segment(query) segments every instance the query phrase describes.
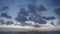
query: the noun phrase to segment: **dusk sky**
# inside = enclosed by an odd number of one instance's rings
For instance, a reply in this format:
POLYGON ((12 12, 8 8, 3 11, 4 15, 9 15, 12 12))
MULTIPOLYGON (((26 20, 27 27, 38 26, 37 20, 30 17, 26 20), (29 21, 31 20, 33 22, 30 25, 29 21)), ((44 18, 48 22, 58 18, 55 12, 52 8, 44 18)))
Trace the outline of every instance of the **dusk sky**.
MULTIPOLYGON (((15 24, 16 26, 16 24, 22 26, 29 26, 38 27, 36 28, 41 27, 47 27, 48 25, 48 27, 52 26, 56 27, 60 26, 60 0, 0 0, 0 28, 2 24, 3 27, 3 25, 7 25, 5 27, 9 25, 15 24)), ((14 25, 14 27, 15 27, 15 26, 14 25)))

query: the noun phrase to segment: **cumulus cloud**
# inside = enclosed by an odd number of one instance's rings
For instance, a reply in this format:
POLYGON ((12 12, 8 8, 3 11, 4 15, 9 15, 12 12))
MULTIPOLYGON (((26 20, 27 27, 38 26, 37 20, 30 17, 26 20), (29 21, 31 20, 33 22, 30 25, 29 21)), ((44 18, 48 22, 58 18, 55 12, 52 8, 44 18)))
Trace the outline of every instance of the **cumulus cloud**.
POLYGON ((3 13, 2 12, 1 17, 3 17, 11 19, 12 17, 7 14, 8 13, 3 13))
POLYGON ((37 22, 41 24, 45 24, 46 22, 47 21, 43 20, 41 14, 37 14, 40 13, 43 11, 44 11, 48 10, 42 5, 41 5, 38 7, 34 6, 36 5, 30 5, 29 3, 28 7, 30 12, 34 14, 30 15, 32 17, 29 17, 29 20, 31 20, 35 22, 37 22))
MULTIPOLYGON (((28 4, 28 10, 26 11, 25 8, 21 8, 16 18, 15 18, 16 21, 18 21, 22 23, 22 25, 25 25, 25 24, 28 25, 28 24, 26 24, 25 22, 31 20, 31 21, 34 21, 35 23, 39 23, 39 24, 46 24, 48 22, 45 20, 43 20, 41 14, 38 14, 38 13, 41 13, 42 11, 46 11, 47 9, 43 5, 39 5, 39 7, 36 6, 36 4, 33 3, 36 3, 36 0, 29 0, 30 3, 28 4), (28 16, 28 19, 27 19, 27 16, 28 16), (32 3, 31 2, 32 2, 32 3)), ((29 24, 29 25, 31 25, 29 24)), ((38 26, 38 25, 37 26, 38 26)))
POLYGON ((21 8, 20 11, 15 19, 20 22, 25 22, 27 19, 27 17, 26 17, 28 14, 25 9, 26 8, 21 8))

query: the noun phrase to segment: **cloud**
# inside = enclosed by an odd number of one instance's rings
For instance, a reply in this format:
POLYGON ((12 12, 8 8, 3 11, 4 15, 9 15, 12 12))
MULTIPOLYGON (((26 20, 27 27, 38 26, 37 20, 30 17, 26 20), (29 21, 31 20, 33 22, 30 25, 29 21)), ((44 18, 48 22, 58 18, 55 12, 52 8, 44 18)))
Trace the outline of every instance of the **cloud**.
POLYGON ((56 18, 52 16, 50 17, 48 17, 44 16, 43 18, 47 20, 54 20, 56 18))
POLYGON ((55 25, 54 22, 49 23, 52 25, 55 25))
POLYGON ((48 23, 47 22, 47 21, 42 19, 42 16, 39 17, 37 16, 32 15, 34 16, 29 17, 29 19, 37 23, 44 24, 48 23))
POLYGON ((39 11, 40 12, 48 10, 42 5, 40 5, 37 7, 38 6, 28 4, 29 13, 30 12, 35 13, 39 11))
POLYGON ((0 20, 0 24, 5 24, 4 20, 0 20))
POLYGON ((55 8, 54 11, 56 15, 60 16, 60 8, 55 8))
POLYGON ((6 10, 10 9, 9 8, 8 6, 5 6, 1 8, 0 11, 1 12, 3 13, 1 13, 1 17, 3 17, 11 19, 11 16, 8 15, 6 10), (6 11, 4 12, 1 11, 6 11))
POLYGON ((19 14, 26 15, 24 16, 28 15, 28 12, 24 9, 26 8, 21 8, 19 14))
POLYGON ((21 8, 19 12, 18 13, 17 18, 16 16, 15 20, 21 22, 21 23, 23 27, 23 23, 25 26, 25 21, 27 21, 28 20, 26 16, 28 15, 28 12, 24 9, 26 8, 21 8))
POLYGON ((27 19, 25 16, 21 15, 20 15, 15 18, 17 22, 18 21, 23 23, 28 20, 27 19))
POLYGON ((12 17, 6 14, 7 13, 3 13, 2 12, 1 17, 3 17, 11 19, 12 17))
POLYGON ((60 22, 57 22, 57 25, 60 25, 60 22))
MULTIPOLYGON (((47 10, 43 5, 40 5, 38 8, 37 6, 32 4, 28 4, 28 10, 26 12, 25 8, 21 8, 16 18, 15 19, 15 20, 20 22, 24 25, 25 25, 25 21, 31 20, 32 21, 37 22, 35 23, 46 24, 47 22, 47 21, 42 19, 42 18, 41 14, 37 14, 41 11, 41 12, 47 10), (27 18, 28 15, 28 20, 27 18)), ((27 25, 28 25, 28 24, 27 23, 27 25)))
POLYGON ((28 11, 32 13, 36 13, 36 6, 34 5, 28 4, 28 11))
POLYGON ((6 6, 5 6, 1 8, 0 11, 4 11, 8 9, 10 9, 6 6))
POLYGON ((46 24, 47 22, 48 21, 44 20, 40 19, 42 20, 33 20, 36 22, 42 24, 46 24))
POLYGON ((47 9, 42 5, 41 5, 36 9, 39 11, 46 11, 47 9))
POLYGON ((11 25, 15 23, 12 21, 8 21, 7 20, 6 25, 11 25))

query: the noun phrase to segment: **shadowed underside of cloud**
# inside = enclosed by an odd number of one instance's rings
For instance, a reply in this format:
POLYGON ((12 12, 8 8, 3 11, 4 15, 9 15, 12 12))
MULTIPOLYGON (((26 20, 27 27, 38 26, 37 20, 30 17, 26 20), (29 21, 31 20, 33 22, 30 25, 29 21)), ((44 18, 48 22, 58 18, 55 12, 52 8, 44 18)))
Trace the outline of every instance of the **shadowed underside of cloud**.
POLYGON ((15 19, 16 20, 20 22, 24 23, 26 23, 24 22, 28 20, 26 16, 28 15, 28 12, 24 9, 26 8, 21 8, 20 11, 15 19))
POLYGON ((36 14, 34 17, 34 15, 30 17, 29 16, 29 20, 31 20, 37 23, 44 24, 48 23, 45 21, 47 20, 43 20, 41 15, 40 17, 39 15, 39 18, 36 14))
POLYGON ((9 14, 3 13, 2 12, 1 17, 3 17, 11 19, 11 16, 7 15, 9 14))
POLYGON ((27 19, 25 16, 21 15, 19 15, 21 16, 14 18, 18 21, 23 23, 28 20, 27 19))
POLYGON ((2 11, 1 16, 2 17, 3 17, 11 19, 11 16, 8 15, 6 10, 10 9, 9 8, 8 6, 5 6, 1 8, 0 11, 1 13, 2 11))
POLYGON ((56 18, 52 16, 50 17, 43 16, 45 17, 42 17, 46 20, 52 20, 56 19, 56 18))
POLYGON ((48 22, 45 20, 34 20, 34 22, 41 24, 46 24, 48 22))

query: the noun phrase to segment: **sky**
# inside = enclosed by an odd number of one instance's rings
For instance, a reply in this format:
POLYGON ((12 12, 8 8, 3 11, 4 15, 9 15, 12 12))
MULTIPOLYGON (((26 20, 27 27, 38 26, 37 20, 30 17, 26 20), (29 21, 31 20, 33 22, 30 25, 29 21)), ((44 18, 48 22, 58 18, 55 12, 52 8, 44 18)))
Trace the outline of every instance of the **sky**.
MULTIPOLYGON (((22 26, 22 27, 25 26, 29 26, 38 27, 36 28, 41 27, 54 27, 52 26, 56 27, 60 26, 60 0, 0 0, 0 29, 2 25, 3 27, 5 24, 5 28, 7 24, 7 27, 9 25, 13 25, 11 26, 15 25, 22 26)), ((14 27, 15 27, 16 26, 14 26, 14 27)))
MULTIPOLYGON (((29 3, 28 0, 25 1, 24 0, 13 0, 13 1, 12 0, 0 0, 0 5, 2 6, 0 8, 4 6, 9 6, 10 8, 8 13, 11 15, 12 13, 14 17, 16 15, 16 13, 18 13, 19 12, 20 6, 22 8, 22 7, 27 7, 27 5, 29 3), (11 11, 13 12, 11 13, 11 11), (14 1, 16 1, 14 2, 14 1), (14 12, 15 11, 15 12, 14 12), (11 14, 10 13, 11 13, 11 14)), ((47 5, 47 0, 39 0, 37 1, 37 5, 44 5, 48 9, 49 12, 48 13, 49 13, 49 15, 51 15, 51 13, 54 14, 52 12, 53 7, 47 5), (51 11, 51 13, 50 12, 51 11)), ((48 16, 48 14, 47 13, 43 15, 47 15, 48 16)), ((49 1, 48 2, 49 2, 49 1)))

